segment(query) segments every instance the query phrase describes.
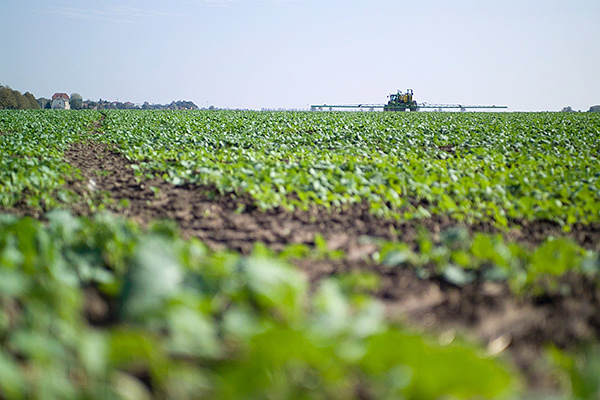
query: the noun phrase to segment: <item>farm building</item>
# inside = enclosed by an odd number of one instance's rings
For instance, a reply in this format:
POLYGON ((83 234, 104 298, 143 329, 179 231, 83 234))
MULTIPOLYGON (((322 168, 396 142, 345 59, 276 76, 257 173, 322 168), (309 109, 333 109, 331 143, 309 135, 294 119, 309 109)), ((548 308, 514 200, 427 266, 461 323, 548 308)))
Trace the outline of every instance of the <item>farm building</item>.
POLYGON ((55 93, 52 97, 52 101, 51 108, 54 109, 70 109, 69 96, 65 93, 55 93))

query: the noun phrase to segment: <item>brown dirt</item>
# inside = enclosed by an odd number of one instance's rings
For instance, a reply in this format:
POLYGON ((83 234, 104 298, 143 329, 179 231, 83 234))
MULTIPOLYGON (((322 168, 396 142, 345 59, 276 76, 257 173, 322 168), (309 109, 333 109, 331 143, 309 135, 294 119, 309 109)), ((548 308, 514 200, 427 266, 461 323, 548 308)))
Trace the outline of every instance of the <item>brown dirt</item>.
MULTIPOLYGON (((292 243, 314 244, 315 234, 320 233, 327 240, 329 248, 345 250, 347 256, 342 260, 304 260, 296 262, 313 284, 328 276, 351 271, 368 271, 376 273, 381 279, 381 287, 374 295, 383 301, 391 318, 399 318, 416 327, 440 332, 442 340, 451 340, 456 333, 472 337, 485 345, 491 354, 507 354, 526 376, 531 388, 546 388, 555 384, 546 371, 537 369, 545 345, 550 343, 563 348, 571 348, 585 341, 600 339, 600 289, 583 277, 566 275, 561 282, 572 289, 568 294, 548 292, 542 297, 513 295, 506 284, 478 281, 460 288, 434 278, 420 280, 412 269, 390 268, 372 263, 370 256, 377 247, 360 239, 365 235, 403 241, 415 245, 419 230, 423 228, 435 235, 458 223, 447 217, 437 216, 419 221, 397 221, 378 218, 372 215, 366 203, 356 204, 343 211, 318 209, 287 211, 281 208, 264 211, 257 209, 248 195, 216 195, 214 188, 186 185, 177 187, 158 178, 148 179, 136 178, 128 160, 103 144, 89 142, 74 144, 65 154, 66 161, 81 170, 84 180, 71 179, 67 187, 88 198, 106 193, 112 201, 106 205, 108 209, 145 225, 154 219, 167 218, 176 221, 185 237, 197 237, 213 248, 231 248, 248 255, 257 240, 277 251, 292 243), (127 205, 119 204, 126 199, 127 205)), ((565 235, 560 226, 548 221, 527 222, 515 220, 515 227, 505 234, 510 239, 532 245, 538 244, 548 237, 565 235)), ((600 224, 576 225, 568 235, 587 248, 600 250, 600 224)), ((92 323, 100 325, 111 319, 109 310, 94 288, 86 290, 88 317, 92 323)), ((496 232, 489 223, 466 227, 472 231, 496 232)), ((86 216, 91 213, 85 202, 72 207, 75 213, 86 216)), ((16 208, 17 213, 28 214, 31 210, 16 208)))
POLYGON ((441 150, 446 152, 450 154, 455 154, 455 149, 453 145, 446 145, 444 146, 439 146, 438 148, 441 150))

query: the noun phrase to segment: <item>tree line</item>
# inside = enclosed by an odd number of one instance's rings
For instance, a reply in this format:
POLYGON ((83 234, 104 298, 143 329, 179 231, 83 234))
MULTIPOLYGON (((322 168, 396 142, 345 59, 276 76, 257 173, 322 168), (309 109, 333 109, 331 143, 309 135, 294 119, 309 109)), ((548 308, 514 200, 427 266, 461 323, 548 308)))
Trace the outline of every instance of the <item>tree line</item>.
POLYGON ((9 86, 0 85, 0 109, 37 109, 41 108, 33 94, 26 92, 23 94, 16 90, 11 89, 9 86))
POLYGON ((115 101, 111 102, 106 100, 99 99, 97 102, 89 100, 83 101, 82 106, 83 109, 121 109, 156 110, 175 110, 194 109, 198 109, 197 105, 191 101, 186 101, 182 100, 178 101, 173 101, 169 104, 152 104, 145 102, 141 105, 136 104, 129 102, 121 102, 115 101))
MULTIPOLYGON (((78 93, 72 93, 69 98, 70 108, 75 110, 86 109, 132 109, 155 110, 169 110, 198 109, 197 105, 190 101, 181 100, 172 102, 168 104, 152 104, 145 102, 141 105, 128 102, 111 101, 100 99, 98 101, 86 100, 78 93)), ((28 92, 22 93, 7 86, 0 85, 0 109, 51 109, 52 100, 47 98, 41 97, 36 99, 32 93, 28 92)))

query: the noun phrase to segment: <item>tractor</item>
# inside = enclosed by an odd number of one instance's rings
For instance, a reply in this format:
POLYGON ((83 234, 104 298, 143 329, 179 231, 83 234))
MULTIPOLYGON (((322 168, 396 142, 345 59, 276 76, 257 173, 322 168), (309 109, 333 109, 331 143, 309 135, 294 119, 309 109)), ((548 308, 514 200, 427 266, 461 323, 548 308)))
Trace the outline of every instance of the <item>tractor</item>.
POLYGON ((417 103, 413 98, 413 89, 407 89, 406 93, 402 93, 399 89, 396 94, 390 94, 388 103, 383 107, 383 111, 394 111, 392 112, 401 111, 418 111, 419 107, 417 103))

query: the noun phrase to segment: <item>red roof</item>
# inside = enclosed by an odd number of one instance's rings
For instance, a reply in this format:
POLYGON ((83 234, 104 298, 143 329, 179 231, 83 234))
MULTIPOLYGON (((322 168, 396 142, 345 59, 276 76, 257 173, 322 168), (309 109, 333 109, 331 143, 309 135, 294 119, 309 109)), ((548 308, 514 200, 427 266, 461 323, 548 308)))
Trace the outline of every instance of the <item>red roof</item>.
POLYGON ((52 96, 52 100, 54 100, 58 98, 61 98, 65 100, 69 100, 69 96, 65 93, 56 93, 52 96))

